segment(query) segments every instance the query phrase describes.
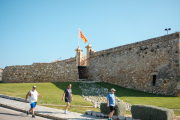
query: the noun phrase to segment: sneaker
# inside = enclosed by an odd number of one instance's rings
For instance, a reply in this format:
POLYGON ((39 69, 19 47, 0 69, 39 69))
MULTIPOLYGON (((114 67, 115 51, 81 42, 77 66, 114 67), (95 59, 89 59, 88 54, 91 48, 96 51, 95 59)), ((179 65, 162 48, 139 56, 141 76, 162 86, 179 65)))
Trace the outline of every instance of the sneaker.
POLYGON ((26 114, 29 115, 29 111, 26 111, 26 114))
POLYGON ((66 110, 65 109, 64 114, 67 114, 69 112, 66 110))
POLYGON ((32 115, 32 118, 35 118, 35 115, 32 115))

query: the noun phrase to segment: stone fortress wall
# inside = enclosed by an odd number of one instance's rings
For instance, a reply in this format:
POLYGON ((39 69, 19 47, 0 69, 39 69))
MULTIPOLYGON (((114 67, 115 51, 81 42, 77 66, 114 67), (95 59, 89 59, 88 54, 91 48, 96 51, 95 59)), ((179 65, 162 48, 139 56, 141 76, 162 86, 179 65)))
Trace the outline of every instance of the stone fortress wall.
POLYGON ((79 77, 78 76, 78 71, 75 57, 73 58, 67 59, 62 61, 51 63, 34 63, 31 65, 25 65, 9 66, 5 67, 4 71, 3 72, 3 77, 2 81, 4 82, 11 83, 23 83, 23 82, 27 83, 34 82, 65 82, 74 81, 74 82, 78 81, 79 77))
POLYGON ((180 82, 180 68, 179 64, 180 60, 180 32, 171 34, 139 42, 109 49, 97 52, 91 51, 89 57, 89 62, 86 71, 88 78, 95 81, 106 82, 122 86, 128 88, 136 89, 142 91, 153 93, 169 95, 176 95, 177 93, 178 82, 180 82))
POLYGON ((124 87, 143 91, 152 93, 170 95, 180 95, 180 53, 180 31, 175 33, 143 41, 130 44, 109 49, 95 52, 90 44, 86 46, 87 52, 86 57, 82 52, 81 48, 79 46, 76 50, 76 57, 52 63, 33 63, 32 65, 14 66, 7 66, 3 71, 3 82, 15 83, 16 82, 20 83, 21 82, 64 82, 68 81, 75 82, 79 80, 78 66, 80 66, 83 71, 83 76, 91 80, 95 81, 106 82, 118 85, 124 87), (82 66, 87 66, 83 68, 82 66))

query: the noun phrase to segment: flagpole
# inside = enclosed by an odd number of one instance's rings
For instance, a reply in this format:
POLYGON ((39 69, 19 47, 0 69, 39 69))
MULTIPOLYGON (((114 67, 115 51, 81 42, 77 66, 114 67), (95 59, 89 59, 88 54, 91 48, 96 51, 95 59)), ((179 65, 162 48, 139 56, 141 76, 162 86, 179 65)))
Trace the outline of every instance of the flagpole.
MULTIPOLYGON (((79 46, 79 30, 78 32, 78 48, 79 46)), ((79 29, 80 31, 80 28, 79 29)))

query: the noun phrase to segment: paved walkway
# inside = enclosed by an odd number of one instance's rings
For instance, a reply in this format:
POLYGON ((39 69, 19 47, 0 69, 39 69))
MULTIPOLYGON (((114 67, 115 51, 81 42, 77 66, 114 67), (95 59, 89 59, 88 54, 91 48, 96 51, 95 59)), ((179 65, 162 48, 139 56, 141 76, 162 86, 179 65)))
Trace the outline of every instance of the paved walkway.
MULTIPOLYGON (((84 114, 72 112, 67 113, 69 114, 64 114, 64 111, 62 110, 51 108, 46 107, 37 105, 35 109, 35 115, 36 115, 49 118, 53 119, 66 120, 107 120, 107 118, 97 117, 92 116, 84 114)), ((0 106, 8 107, 9 108, 24 112, 28 110, 29 110, 30 106, 30 105, 31 104, 18 101, 12 100, 4 98, 1 98, 0 96, 0 106)))
POLYGON ((52 119, 40 117, 38 116, 37 116, 34 118, 36 119, 32 118, 32 115, 28 115, 25 113, 17 111, 2 107, 0 107, 0 120, 48 120, 52 120, 52 119))

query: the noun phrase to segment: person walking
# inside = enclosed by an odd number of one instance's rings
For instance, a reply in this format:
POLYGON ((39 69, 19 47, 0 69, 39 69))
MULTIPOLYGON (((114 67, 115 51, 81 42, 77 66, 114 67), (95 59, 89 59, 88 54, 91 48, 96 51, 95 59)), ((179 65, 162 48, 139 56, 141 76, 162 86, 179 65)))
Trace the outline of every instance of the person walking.
POLYGON ((108 94, 107 99, 107 107, 111 108, 110 109, 110 112, 108 120, 113 120, 112 117, 115 111, 115 95, 114 94, 116 90, 113 88, 112 88, 110 93, 108 94))
POLYGON ((32 90, 27 93, 26 97, 25 102, 27 102, 27 99, 29 95, 29 100, 31 108, 30 107, 29 111, 26 111, 26 112, 28 116, 31 111, 32 113, 32 117, 35 118, 34 111, 34 110, 36 106, 37 101, 37 97, 42 97, 42 95, 39 95, 37 91, 36 90, 36 86, 33 86, 32 90))
POLYGON ((63 94, 62 100, 62 102, 65 96, 65 102, 67 102, 66 108, 64 112, 66 115, 68 113, 68 109, 72 100, 73 100, 72 95, 72 90, 71 89, 72 85, 70 84, 68 84, 68 88, 66 88, 63 94))

